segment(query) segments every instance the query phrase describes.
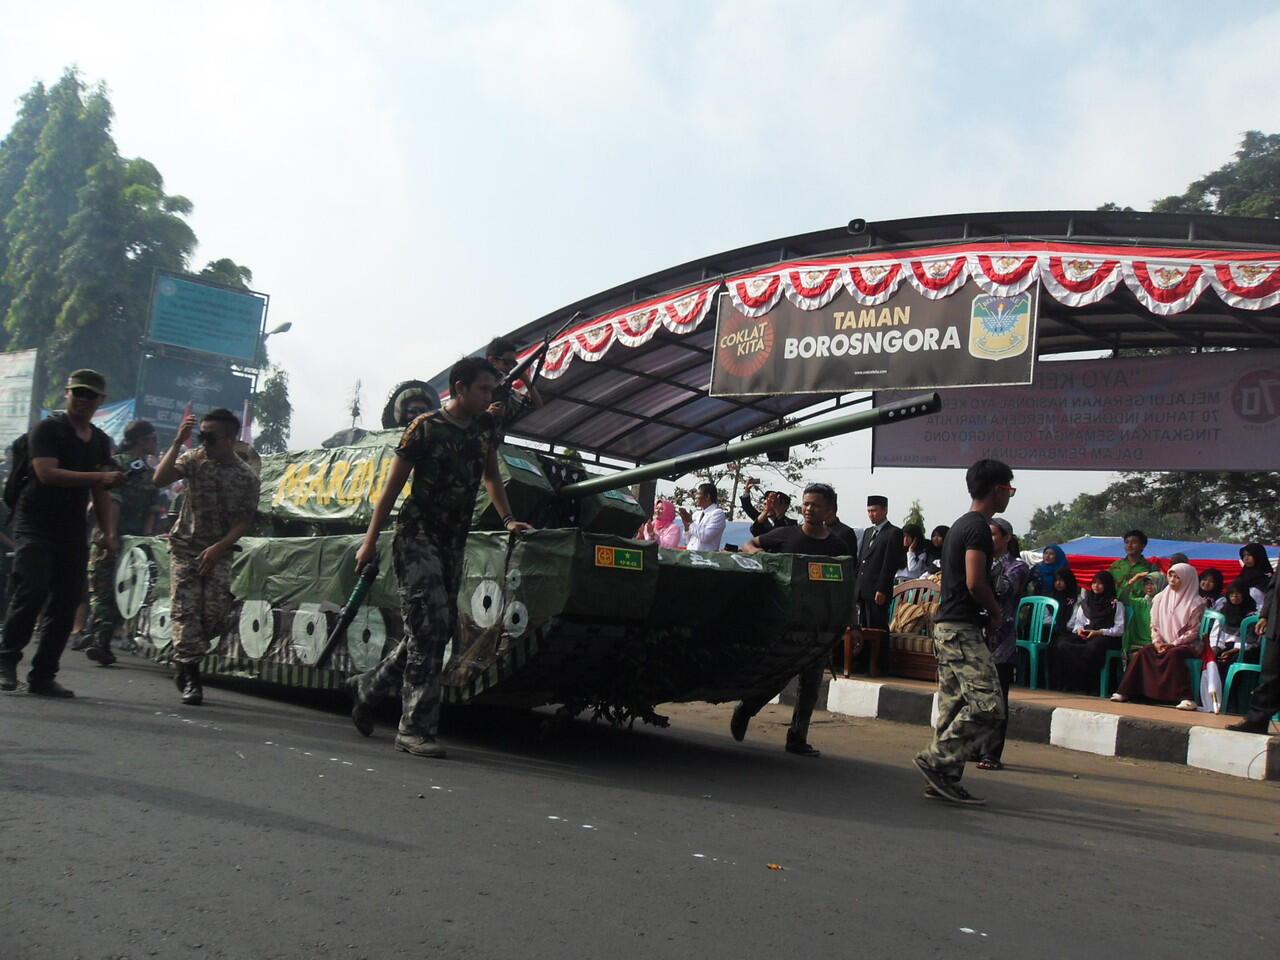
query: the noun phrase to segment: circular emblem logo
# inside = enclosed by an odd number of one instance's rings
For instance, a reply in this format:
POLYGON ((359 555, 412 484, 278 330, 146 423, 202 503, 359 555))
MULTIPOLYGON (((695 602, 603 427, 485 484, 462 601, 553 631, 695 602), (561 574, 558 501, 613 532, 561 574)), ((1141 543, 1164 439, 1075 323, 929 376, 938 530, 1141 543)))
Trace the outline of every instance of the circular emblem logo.
POLYGON ((1231 390, 1231 406, 1236 415, 1245 422, 1259 424, 1273 421, 1280 412, 1280 372, 1268 369, 1251 370, 1238 378, 1231 390))
POLYGON ((746 377, 758 372, 770 358, 774 344, 774 334, 769 317, 750 318, 735 313, 720 327, 717 345, 717 360, 720 367, 733 376, 746 377))

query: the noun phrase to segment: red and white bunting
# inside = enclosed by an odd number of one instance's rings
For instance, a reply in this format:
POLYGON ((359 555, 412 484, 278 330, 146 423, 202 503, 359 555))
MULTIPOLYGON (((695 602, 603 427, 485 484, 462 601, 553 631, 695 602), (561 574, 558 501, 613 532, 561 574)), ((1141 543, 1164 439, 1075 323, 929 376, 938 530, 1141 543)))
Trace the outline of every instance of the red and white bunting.
POLYGON ((950 296, 963 286, 969 276, 967 255, 916 259, 909 261, 907 279, 920 294, 929 299, 936 300, 950 296))
POLYGON ((782 294, 782 281, 780 273, 768 273, 728 281, 729 291, 736 309, 746 317, 760 317, 767 313, 778 301, 782 294))
POLYGON ((1041 261, 1040 278, 1053 297, 1068 306, 1077 307, 1091 305, 1111 294, 1123 279, 1120 260, 1083 256, 1046 256, 1041 261))
POLYGON ((847 267, 845 273, 845 286, 853 298, 863 306, 874 306, 885 302, 896 293, 904 279, 906 274, 902 261, 883 264, 852 264, 847 267))
POLYGON ((842 288, 841 279, 842 268, 834 267, 826 269, 803 268, 788 271, 782 275, 783 289, 788 298, 800 308, 808 310, 820 309, 828 304, 842 288))
POLYGON ((1039 258, 1035 255, 996 255, 984 254, 969 254, 968 267, 970 275, 978 286, 988 294, 1002 297, 1015 296, 1024 291, 1036 280, 1039 258))
MULTIPOLYGON (((664 297, 614 311, 584 322, 562 334, 550 347, 539 374, 546 379, 555 379, 565 373, 574 357, 590 362, 600 360, 616 341, 629 349, 649 342, 662 327, 676 334, 687 334, 698 328, 708 315, 720 282, 714 281, 664 297)), ((520 353, 521 359, 538 349, 535 345, 520 353)))
POLYGON ((673 333, 686 334, 697 328, 706 317, 714 300, 714 292, 720 285, 716 282, 682 296, 664 301, 657 309, 661 317, 663 325, 673 333))
POLYGON ((1198 299, 1210 282, 1203 268, 1198 264, 1186 261, 1159 261, 1131 260, 1124 265, 1124 277, 1127 285, 1147 309, 1158 315, 1167 316, 1185 311, 1198 299))
POLYGON ((1224 302, 1233 307, 1256 310, 1269 308, 1280 302, 1280 263, 1219 263, 1210 275, 1210 282, 1218 295, 1224 302))

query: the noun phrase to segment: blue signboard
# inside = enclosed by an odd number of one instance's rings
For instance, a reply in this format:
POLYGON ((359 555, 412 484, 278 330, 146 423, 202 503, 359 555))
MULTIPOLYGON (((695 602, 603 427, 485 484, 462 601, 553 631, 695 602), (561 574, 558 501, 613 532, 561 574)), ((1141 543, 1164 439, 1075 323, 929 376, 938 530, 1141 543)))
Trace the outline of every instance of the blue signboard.
POLYGON ((256 359, 266 301, 262 295, 235 291, 173 276, 161 275, 156 281, 152 306, 149 336, 151 341, 251 362, 256 359))

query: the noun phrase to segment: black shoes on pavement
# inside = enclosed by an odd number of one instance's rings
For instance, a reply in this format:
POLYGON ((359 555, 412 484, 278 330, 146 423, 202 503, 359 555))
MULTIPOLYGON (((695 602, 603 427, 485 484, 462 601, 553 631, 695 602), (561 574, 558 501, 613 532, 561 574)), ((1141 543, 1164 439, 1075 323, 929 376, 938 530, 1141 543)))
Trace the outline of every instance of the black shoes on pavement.
POLYGON ((954 779, 929 765, 918 755, 913 761, 929 785, 925 792, 926 797, 932 799, 936 798, 963 805, 974 806, 983 806, 987 801, 972 795, 954 779))
POLYGON ((188 705, 201 705, 203 701, 203 694, 198 665, 179 663, 175 675, 175 684, 181 694, 181 703, 188 705))
POLYGON ((375 727, 372 711, 361 700, 357 677, 352 677, 345 683, 352 698, 351 718, 354 726, 362 736, 369 737, 373 734, 375 727))
POLYGON ((5 660, 0 662, 0 691, 11 691, 16 690, 18 685, 17 674, 17 667, 16 663, 5 660))
POLYGON ((74 693, 60 684, 55 680, 35 681, 28 677, 28 692, 33 695, 54 698, 74 698, 74 693))
POLYGON ((812 758, 816 758, 820 756, 820 751, 807 742, 788 739, 785 748, 787 752, 798 755, 812 758))
POLYGON ((747 712, 743 704, 739 703, 734 709, 730 723, 730 730, 731 734, 735 740, 740 742, 744 740, 751 717, 747 712))
POLYGON ((104 667, 110 666, 117 662, 117 658, 112 652, 109 647, 101 644, 94 644, 86 649, 85 652, 88 659, 104 667))
POLYGON ((1247 717, 1235 723, 1229 725, 1225 728, 1231 731, 1258 734, 1266 734, 1269 730, 1269 721, 1265 718, 1260 721, 1256 721, 1247 717))

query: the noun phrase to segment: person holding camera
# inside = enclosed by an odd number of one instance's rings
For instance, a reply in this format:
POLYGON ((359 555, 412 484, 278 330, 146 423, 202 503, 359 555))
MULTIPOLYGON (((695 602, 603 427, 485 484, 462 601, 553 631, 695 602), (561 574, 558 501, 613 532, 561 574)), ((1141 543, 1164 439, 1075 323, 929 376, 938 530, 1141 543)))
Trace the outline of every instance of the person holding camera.
POLYGON ((28 691, 34 695, 69 698, 75 695, 56 681, 59 661, 72 628, 75 613, 85 593, 85 575, 88 558, 87 507, 92 499, 105 550, 113 554, 118 546, 108 490, 124 482, 123 474, 112 467, 110 438, 91 421, 106 395, 106 379, 97 371, 82 369, 72 372, 65 387, 66 410, 41 421, 28 435, 26 449, 29 464, 14 462, 21 488, 17 495, 13 528, 15 542, 11 597, 0 649, 0 690, 11 691, 18 687, 16 668, 40 618, 44 614, 37 649, 28 674, 28 691))
MULTIPOLYGON (((149 536, 153 535, 160 492, 152 482, 153 470, 147 459, 157 451, 157 436, 155 428, 149 420, 139 419, 130 423, 124 430, 123 443, 114 457, 116 469, 124 475, 124 482, 110 491, 111 508, 116 519, 115 528, 117 536, 149 536)), ((118 660, 111 649, 111 641, 122 619, 115 601, 115 577, 119 552, 109 551, 101 526, 92 537, 89 572, 91 624, 87 630, 91 641, 85 652, 88 658, 102 666, 110 666, 118 660)))
POLYGON ((212 639, 221 635, 226 626, 232 596, 230 590, 232 548, 249 529, 258 506, 259 478, 235 450, 241 422, 230 410, 215 407, 199 419, 199 448, 179 454, 197 424, 193 414, 184 418, 174 440, 154 472, 153 484, 162 488, 181 478, 186 484, 185 497, 170 536, 171 569, 170 608, 173 659, 177 666, 175 679, 184 704, 199 705, 204 700, 199 665, 207 653, 212 639))
POLYGON ((771 490, 765 492, 764 500, 761 508, 756 508, 752 502, 752 492, 757 486, 757 482, 753 477, 745 481, 744 491, 740 498, 742 510, 753 521, 750 530, 753 537, 759 537, 779 527, 796 525, 798 521, 787 515, 791 505, 791 497, 782 492, 771 490))

